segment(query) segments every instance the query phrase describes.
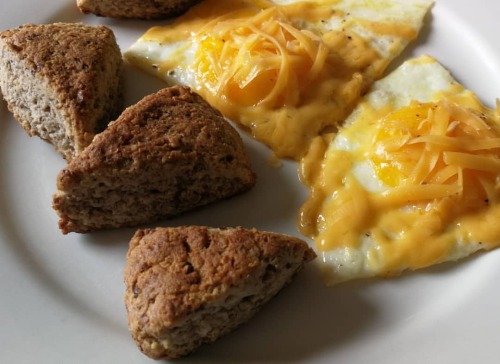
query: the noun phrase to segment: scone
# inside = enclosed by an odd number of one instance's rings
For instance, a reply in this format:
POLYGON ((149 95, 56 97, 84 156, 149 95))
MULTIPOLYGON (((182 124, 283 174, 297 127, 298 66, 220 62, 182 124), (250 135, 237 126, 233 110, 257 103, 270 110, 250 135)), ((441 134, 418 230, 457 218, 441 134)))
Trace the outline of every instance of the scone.
POLYGON ((82 13, 92 13, 99 16, 115 18, 155 19, 167 18, 176 16, 184 12, 194 4, 201 0, 119 0, 115 1, 111 0, 77 0, 77 5, 82 13))
POLYGON ((53 199, 53 206, 60 217, 59 225, 63 233, 76 232, 87 232, 100 229, 132 226, 174 216, 191 209, 247 191, 255 185, 256 177, 252 170, 240 135, 221 115, 197 94, 185 87, 173 86, 147 96, 136 104, 127 108, 117 120, 111 123, 105 131, 95 137, 92 143, 60 172, 57 179, 57 190, 53 199))
POLYGON ((131 335, 142 352, 153 359, 181 357, 190 353, 202 344, 211 343, 248 320, 270 299, 281 290, 306 263, 314 259, 316 255, 306 242, 294 237, 275 233, 237 228, 219 229, 195 226, 172 228, 158 228, 137 231, 130 243, 124 275, 126 290, 125 301, 131 335))
POLYGON ((106 127, 109 121, 117 117, 123 108, 122 78, 123 66, 122 56, 113 32, 105 26, 89 26, 81 24, 57 23, 45 25, 24 25, 17 28, 0 32, 0 88, 9 109, 30 136, 38 136, 52 144, 68 161, 89 145, 95 135, 106 127))

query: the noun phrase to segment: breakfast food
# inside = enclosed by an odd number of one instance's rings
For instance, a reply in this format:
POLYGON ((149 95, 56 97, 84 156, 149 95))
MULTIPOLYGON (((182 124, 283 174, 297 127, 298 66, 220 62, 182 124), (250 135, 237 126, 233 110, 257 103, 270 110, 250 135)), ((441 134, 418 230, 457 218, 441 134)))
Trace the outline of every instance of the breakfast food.
POLYGON ((186 11, 192 5, 201 0, 120 0, 116 1, 110 0, 77 0, 77 5, 81 12, 86 13, 92 13, 99 16, 117 18, 153 19, 167 18, 176 16, 186 11))
POLYGON ((487 250, 500 246, 500 228, 497 222, 500 216, 500 108, 490 109, 482 105, 475 95, 456 82, 448 72, 434 59, 425 55, 406 62, 385 78, 377 82, 348 119, 346 124, 327 146, 318 140, 310 155, 302 161, 303 180, 311 189, 311 194, 301 211, 301 225, 304 233, 313 237, 320 255, 327 282, 331 284, 360 277, 393 276, 407 269, 418 269, 446 261, 454 261, 483 249, 487 250))
POLYGON ((314 259, 315 254, 304 241, 297 238, 280 234, 239 228, 229 228, 219 229, 195 226, 140 230, 135 234, 130 243, 125 270, 126 295, 125 299, 130 331, 140 350, 152 358, 176 358, 188 354, 203 344, 210 343, 247 321, 270 299, 280 291, 306 263, 314 259))
POLYGON ((44 25, 24 25, 17 28, 0 32, 0 88, 10 110, 30 136, 36 135, 52 144, 58 152, 62 154, 66 160, 70 160, 84 149, 92 140, 95 134, 103 130, 110 120, 114 119, 121 111, 123 106, 122 81, 123 60, 113 32, 105 26, 89 26, 81 24, 56 23, 44 25))
POLYGON ((189 85, 229 119, 250 128, 255 138, 269 145, 277 156, 300 159, 308 149, 312 139, 330 128, 334 128, 348 116, 361 96, 375 80, 381 77, 388 64, 419 34, 425 15, 432 5, 433 0, 392 0, 380 2, 356 0, 299 1, 295 0, 238 0, 223 2, 215 0, 205 0, 171 23, 151 28, 123 55, 129 62, 171 83, 189 85))
POLYGON ((255 173, 251 170, 241 137, 233 127, 214 109, 198 95, 183 87, 170 87, 148 96, 125 110, 120 117, 109 125, 107 129, 95 137, 92 143, 60 172, 57 181, 58 189, 53 198, 53 206, 61 218, 59 224, 63 233, 74 232, 87 232, 98 229, 131 226, 173 216, 188 210, 247 191, 255 185, 255 173))

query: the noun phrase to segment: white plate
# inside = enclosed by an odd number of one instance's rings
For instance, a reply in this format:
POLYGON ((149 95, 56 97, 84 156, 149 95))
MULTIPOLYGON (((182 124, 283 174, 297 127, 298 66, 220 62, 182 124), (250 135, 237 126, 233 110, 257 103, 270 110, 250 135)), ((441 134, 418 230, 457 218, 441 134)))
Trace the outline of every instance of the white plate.
MULTIPOLYGON (((270 303, 257 317, 234 333, 184 359, 184 363, 231 362, 398 363, 500 363, 499 333, 500 321, 500 251, 477 255, 458 264, 448 264, 415 273, 409 273, 398 279, 358 281, 328 289, 323 286, 313 266, 308 267, 295 282, 270 303)), ((57 218, 51 207, 51 196, 55 189, 55 177, 65 162, 48 145, 36 138, 29 138, 8 112, 5 103, 0 101, 0 363, 148 363, 153 362, 139 352, 128 333, 123 300, 124 288, 122 277, 127 245, 134 229, 64 236, 57 229, 57 218)), ((399 60, 425 52, 441 60, 465 86, 477 92, 484 102, 492 106, 500 93, 500 49, 498 45, 500 2, 489 0, 438 0, 419 39, 399 60)), ((297 178, 296 165, 287 161, 280 169, 269 166, 270 152, 254 140, 244 138, 259 178, 256 188, 247 194, 162 223, 162 225, 198 224, 231 226, 238 225, 299 235, 296 226, 296 211, 307 195, 297 178)), ((127 49, 153 22, 115 20, 81 15, 72 1, 59 0, 11 2, 1 1, 0 26, 2 30, 25 23, 44 23, 64 21, 106 24, 114 30, 122 50, 127 49)), ((127 105, 164 86, 160 82, 130 67, 127 71, 127 105)))

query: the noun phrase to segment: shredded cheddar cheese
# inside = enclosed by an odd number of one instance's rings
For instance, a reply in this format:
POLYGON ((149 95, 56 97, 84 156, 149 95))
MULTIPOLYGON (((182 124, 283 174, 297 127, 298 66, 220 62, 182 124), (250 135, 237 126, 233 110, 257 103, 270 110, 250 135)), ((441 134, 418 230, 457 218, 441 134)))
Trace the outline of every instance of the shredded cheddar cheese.
POLYGON ((389 198, 396 204, 403 205, 413 200, 422 201, 438 199, 456 195, 457 203, 466 199, 470 200, 483 205, 485 200, 496 200, 496 196, 492 195, 497 178, 500 172, 500 131, 498 126, 488 123, 486 116, 477 114, 452 102, 443 100, 437 103, 427 104, 413 103, 409 106, 391 114, 382 120, 379 125, 379 133, 375 138, 375 150, 370 156, 374 162, 378 177, 393 188, 383 193, 385 198, 389 198), (407 122, 407 118, 412 118, 413 122, 407 122))
POLYGON ((200 46, 196 54, 193 66, 200 82, 205 87, 212 90, 215 96, 236 104, 246 106, 264 105, 270 109, 287 105, 296 107, 303 98, 303 94, 318 77, 325 64, 328 54, 328 50, 320 38, 310 31, 297 29, 279 7, 270 7, 247 19, 233 19, 227 16, 217 18, 210 22, 198 32, 200 46))

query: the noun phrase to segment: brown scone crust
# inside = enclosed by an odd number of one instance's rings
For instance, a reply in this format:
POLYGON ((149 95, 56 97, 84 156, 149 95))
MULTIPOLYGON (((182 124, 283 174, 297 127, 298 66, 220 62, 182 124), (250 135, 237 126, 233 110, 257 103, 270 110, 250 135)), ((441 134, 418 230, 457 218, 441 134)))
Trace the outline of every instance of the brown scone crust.
POLYGON ((112 0, 77 0, 77 5, 81 12, 86 14, 91 13, 102 17, 121 18, 146 19, 160 19, 173 17, 181 14, 201 0, 112 0))
POLYGON ((314 251, 302 240, 295 237, 275 233, 239 228, 227 228, 219 229, 197 226, 138 230, 130 242, 124 274, 126 288, 125 301, 131 335, 142 352, 153 359, 177 358, 188 354, 203 344, 210 343, 231 331, 248 320, 270 299, 283 288, 304 265, 316 257, 314 251))
POLYGON ((58 175, 57 184, 58 191, 54 194, 53 206, 61 218, 59 224, 63 233, 74 232, 87 232, 100 229, 132 226, 174 216, 188 210, 247 191, 255 185, 256 177, 252 170, 240 135, 221 115, 197 94, 185 87, 173 86, 147 96, 136 104, 126 109, 118 119, 111 123, 105 131, 95 137, 92 143, 76 158, 71 161, 58 175))
POLYGON ((109 121, 117 117, 123 108, 122 74, 123 70, 123 60, 113 32, 105 26, 91 26, 71 23, 56 23, 44 25, 27 24, 14 29, 7 30, 0 33, 0 88, 9 109, 29 134, 38 136, 52 144, 69 161, 91 142, 95 134, 103 130, 109 121))

